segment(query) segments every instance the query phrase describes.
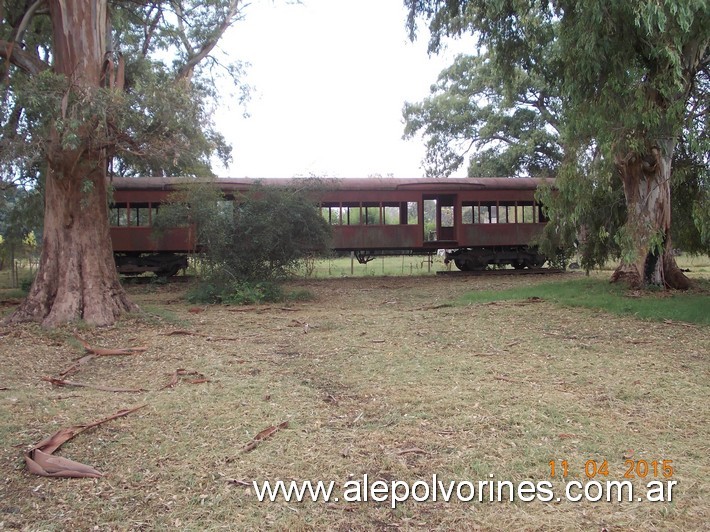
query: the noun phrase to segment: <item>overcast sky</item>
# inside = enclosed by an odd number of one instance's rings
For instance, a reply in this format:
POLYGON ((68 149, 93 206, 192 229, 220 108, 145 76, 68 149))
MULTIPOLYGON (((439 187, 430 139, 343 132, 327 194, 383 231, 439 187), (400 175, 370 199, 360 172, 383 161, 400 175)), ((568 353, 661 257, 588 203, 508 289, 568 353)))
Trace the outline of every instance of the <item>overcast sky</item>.
POLYGON ((402 0, 303 0, 302 4, 287 4, 282 0, 255 0, 246 10, 246 18, 232 28, 221 46, 237 58, 250 63, 245 81, 253 87, 252 97, 247 106, 248 118, 242 116, 244 109, 233 99, 225 97, 217 117, 218 128, 233 146, 233 163, 230 168, 216 168, 218 175, 237 177, 284 177, 301 176, 364 177, 377 174, 398 177, 420 177, 424 146, 422 139, 403 140, 402 108, 405 101, 418 101, 427 95, 439 72, 451 63, 455 52, 465 50, 461 42, 443 55, 429 58, 426 51, 426 34, 411 44, 405 28, 406 13, 402 0))

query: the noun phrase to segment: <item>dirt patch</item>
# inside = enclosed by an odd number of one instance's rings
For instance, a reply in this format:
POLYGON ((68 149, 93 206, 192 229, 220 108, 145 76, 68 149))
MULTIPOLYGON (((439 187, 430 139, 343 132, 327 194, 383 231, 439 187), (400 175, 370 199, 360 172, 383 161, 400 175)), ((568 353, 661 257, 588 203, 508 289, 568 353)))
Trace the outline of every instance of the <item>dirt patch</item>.
MULTIPOLYGON (((392 278, 387 277, 297 282, 316 296, 313 301, 239 309, 215 306, 194 307, 181 300, 182 286, 129 288, 146 313, 107 329, 43 331, 31 325, 2 330, 0 409, 0 522, 6 528, 118 529, 187 528, 371 529, 408 528, 443 529, 703 529, 710 516, 704 500, 708 487, 708 328, 656 324, 552 305, 548 301, 451 306, 465 291, 500 289, 538 281, 527 278, 392 278), (258 502, 251 481, 334 480, 339 497, 346 482, 368 477, 371 481, 470 481, 552 482, 556 495, 564 498, 563 459, 570 479, 586 483, 585 465, 608 463, 608 475, 597 474, 595 481, 622 481, 630 460, 652 463, 673 460, 673 503, 540 502, 406 502, 393 509, 386 502, 258 502), (144 409, 85 432, 65 444, 59 454, 96 468, 106 475, 96 479, 46 479, 28 474, 21 455, 30 445, 66 426, 81 424, 144 403, 144 409), (95 357, 71 376, 71 381, 113 389, 146 390, 139 393, 120 393, 86 387, 54 386, 42 377, 55 377, 85 355, 77 335, 94 348, 147 348, 136 355, 95 357), (551 460, 557 466, 557 478, 551 478, 551 460)), ((656 473, 632 480, 640 496, 649 480, 666 481, 658 464, 656 473)))

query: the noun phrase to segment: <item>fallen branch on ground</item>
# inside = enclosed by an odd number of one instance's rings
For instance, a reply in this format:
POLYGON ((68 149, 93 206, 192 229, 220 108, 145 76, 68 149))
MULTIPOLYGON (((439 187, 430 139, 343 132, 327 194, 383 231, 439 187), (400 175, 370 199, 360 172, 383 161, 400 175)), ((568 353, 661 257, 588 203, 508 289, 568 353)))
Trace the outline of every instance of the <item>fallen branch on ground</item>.
POLYGON ((115 348, 113 349, 95 348, 88 344, 87 342, 77 335, 75 337, 83 346, 88 354, 92 354, 98 356, 132 355, 139 354, 146 351, 148 347, 115 348))
POLYGON ((213 337, 209 335, 203 333, 190 331, 186 330, 179 329, 163 334, 169 336, 181 335, 202 337, 206 339, 206 341, 237 341, 241 338, 233 337, 213 337))
POLYGON ((87 354, 78 360, 71 366, 58 374, 62 378, 66 377, 75 373, 84 365, 96 357, 105 356, 130 355, 136 355, 144 352, 149 348, 145 347, 122 348, 112 349, 94 348, 79 336, 75 335, 75 337, 83 346, 87 354))
POLYGON ((71 366, 65 370, 60 373, 60 377, 64 377, 77 373, 81 366, 87 363, 91 360, 97 356, 93 354, 91 354, 83 357, 77 361, 71 366))
POLYGON ((257 434, 242 450, 242 452, 247 452, 251 451, 257 447, 261 442, 270 437, 279 430, 284 429, 288 427, 288 421, 284 421, 278 425, 268 427, 257 434))
POLYGON ((168 388, 172 388, 178 384, 180 377, 185 376, 194 376, 198 378, 186 381, 190 384, 197 384, 209 382, 211 381, 204 375, 196 371, 189 371, 185 369, 179 368, 174 372, 170 381, 164 386, 160 390, 168 388))
POLYGON ((110 416, 85 425, 77 425, 59 430, 54 434, 36 444, 24 455, 25 463, 32 474, 48 477, 83 478, 96 478, 104 475, 92 467, 72 460, 52 455, 64 443, 82 432, 111 420, 125 416, 148 405, 141 405, 133 408, 121 410, 110 416))
POLYGON ((197 332, 180 329, 177 329, 164 334, 164 335, 169 336, 181 335, 190 336, 198 336, 203 337, 207 335, 197 332))
POLYGON ((410 448, 397 451, 396 455, 413 454, 430 454, 430 453, 422 449, 415 447, 411 448, 410 448))
POLYGON ((82 387, 111 392, 119 392, 138 393, 148 391, 148 390, 141 388, 134 389, 132 388, 118 388, 91 384, 65 380, 52 377, 42 377, 41 380, 48 382, 55 386, 67 386, 82 387))
POLYGON ((494 379, 497 380, 506 382, 520 384, 524 382, 522 381, 510 378, 505 376, 499 375, 500 376, 495 376, 494 379))

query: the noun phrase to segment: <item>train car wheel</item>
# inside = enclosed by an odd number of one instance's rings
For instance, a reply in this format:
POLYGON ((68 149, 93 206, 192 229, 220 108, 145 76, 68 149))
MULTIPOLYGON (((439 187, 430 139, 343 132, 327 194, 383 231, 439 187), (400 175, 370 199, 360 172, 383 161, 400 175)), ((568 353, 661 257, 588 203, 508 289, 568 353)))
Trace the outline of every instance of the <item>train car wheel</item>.
POLYGON ((455 257, 454 262, 457 268, 461 271, 471 271, 471 269, 470 265, 468 261, 464 259, 456 259, 455 257))
POLYGON ((176 275, 180 270, 183 266, 176 264, 165 269, 157 271, 156 274, 159 277, 164 278, 168 278, 176 275))

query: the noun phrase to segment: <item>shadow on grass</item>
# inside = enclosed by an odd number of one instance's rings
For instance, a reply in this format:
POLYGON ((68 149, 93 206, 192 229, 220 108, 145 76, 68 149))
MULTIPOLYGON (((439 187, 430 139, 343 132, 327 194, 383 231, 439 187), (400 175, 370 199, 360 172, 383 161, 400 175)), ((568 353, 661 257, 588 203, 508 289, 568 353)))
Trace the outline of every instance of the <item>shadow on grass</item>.
POLYGON ((461 298, 462 304, 482 303, 511 300, 524 300, 532 298, 538 298, 565 306, 595 309, 615 314, 632 316, 642 319, 658 321, 668 320, 710 325, 710 281, 696 281, 696 287, 686 292, 654 290, 636 291, 628 290, 625 286, 612 284, 604 280, 583 278, 567 281, 540 284, 509 289, 501 291, 486 291, 470 292, 461 298))

